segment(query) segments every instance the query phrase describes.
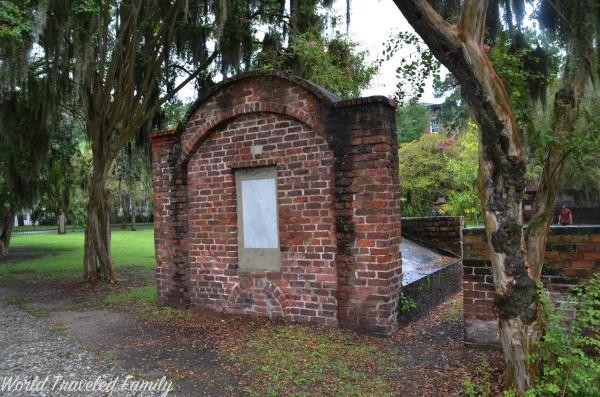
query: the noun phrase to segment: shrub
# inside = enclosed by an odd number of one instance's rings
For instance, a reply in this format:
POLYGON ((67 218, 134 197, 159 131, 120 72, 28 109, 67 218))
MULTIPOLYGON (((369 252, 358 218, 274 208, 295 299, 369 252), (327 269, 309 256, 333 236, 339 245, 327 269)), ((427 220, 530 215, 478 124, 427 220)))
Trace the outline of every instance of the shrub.
POLYGON ((540 343, 538 353, 531 359, 539 361, 541 368, 541 374, 534 389, 528 392, 526 396, 600 396, 600 341, 598 333, 600 329, 600 274, 595 274, 590 283, 575 290, 575 299, 573 305, 574 315, 573 319, 569 319, 552 305, 546 293, 540 288, 540 300, 544 307, 545 333, 540 343))

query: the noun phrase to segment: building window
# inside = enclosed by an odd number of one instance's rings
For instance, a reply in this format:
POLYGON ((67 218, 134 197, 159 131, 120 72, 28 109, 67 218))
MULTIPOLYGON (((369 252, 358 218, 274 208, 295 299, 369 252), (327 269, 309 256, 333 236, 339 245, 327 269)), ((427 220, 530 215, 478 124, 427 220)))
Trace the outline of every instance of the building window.
POLYGON ((430 121, 430 127, 431 133, 439 133, 440 131, 440 125, 438 120, 434 118, 433 117, 430 121))
POLYGON ((238 249, 239 269, 245 271, 274 271, 279 269, 281 260, 279 244, 276 167, 267 167, 265 168, 241 169, 235 171, 237 198, 238 226, 238 249))

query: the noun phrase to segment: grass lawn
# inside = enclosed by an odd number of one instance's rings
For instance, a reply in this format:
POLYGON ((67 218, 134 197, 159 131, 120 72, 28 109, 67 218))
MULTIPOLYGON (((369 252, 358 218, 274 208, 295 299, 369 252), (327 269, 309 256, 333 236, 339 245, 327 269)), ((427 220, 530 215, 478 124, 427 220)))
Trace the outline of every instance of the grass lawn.
MULTIPOLYGON (((84 233, 78 232, 64 235, 50 234, 42 234, 15 236, 11 239, 11 249, 15 252, 17 257, 12 259, 14 263, 8 263, 0 267, 0 281, 6 278, 15 279, 26 279, 31 281, 55 278, 76 277, 81 276, 83 271, 83 253, 84 233), (18 259, 22 253, 22 260, 18 259)), ((112 256, 117 269, 133 265, 140 265, 152 269, 155 265, 154 252, 153 229, 136 231, 112 231, 112 256)))
POLYGON ((242 378, 246 384, 243 390, 251 396, 280 396, 284 395, 297 396, 394 396, 393 388, 386 382, 386 378, 393 373, 394 367, 392 356, 387 354, 378 346, 360 339, 354 333, 334 328, 325 330, 297 324, 266 324, 238 345, 231 348, 230 357, 231 361, 243 365, 242 378))

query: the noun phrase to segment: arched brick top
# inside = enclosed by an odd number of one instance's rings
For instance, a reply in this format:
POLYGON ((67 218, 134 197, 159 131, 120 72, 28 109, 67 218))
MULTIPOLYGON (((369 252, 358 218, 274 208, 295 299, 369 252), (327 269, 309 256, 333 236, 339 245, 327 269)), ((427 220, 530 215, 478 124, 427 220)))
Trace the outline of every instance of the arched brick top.
MULTIPOLYGON (((257 288, 262 292, 273 298, 281 309, 282 313, 285 314, 288 307, 288 302, 280 288, 274 284, 272 282, 268 281, 263 288, 257 288)), ((235 305, 240 295, 245 292, 249 292, 252 294, 256 289, 251 282, 245 281, 247 282, 238 283, 233 287, 229 295, 228 300, 228 305, 231 306, 235 305)))
POLYGON ((291 117, 310 127, 320 134, 325 137, 328 110, 340 100, 335 95, 313 84, 298 78, 275 72, 242 74, 218 84, 204 97, 195 104, 190 111, 187 121, 178 131, 181 141, 182 151, 178 162, 181 166, 187 162, 206 136, 216 127, 223 123, 245 114, 263 112, 281 114, 291 117))

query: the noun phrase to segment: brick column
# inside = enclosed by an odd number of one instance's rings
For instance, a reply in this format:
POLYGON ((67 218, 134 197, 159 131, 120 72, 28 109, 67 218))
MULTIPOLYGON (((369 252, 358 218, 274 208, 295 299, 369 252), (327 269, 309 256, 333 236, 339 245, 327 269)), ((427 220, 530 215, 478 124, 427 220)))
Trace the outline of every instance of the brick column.
POLYGON ((394 107, 382 96, 341 102, 337 104, 332 116, 330 127, 334 140, 336 184, 336 223, 338 246, 338 319, 342 326, 366 332, 387 335, 395 331, 397 324, 397 310, 401 281, 399 179, 394 107))
POLYGON ((186 258, 187 252, 185 244, 186 213, 187 207, 186 202, 185 179, 176 166, 180 151, 179 136, 171 131, 156 134, 151 137, 152 151, 153 205, 157 287, 158 293, 158 304, 163 305, 186 308, 189 306, 189 290, 186 258))

